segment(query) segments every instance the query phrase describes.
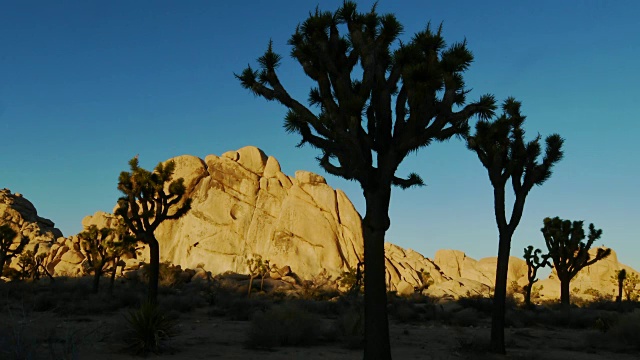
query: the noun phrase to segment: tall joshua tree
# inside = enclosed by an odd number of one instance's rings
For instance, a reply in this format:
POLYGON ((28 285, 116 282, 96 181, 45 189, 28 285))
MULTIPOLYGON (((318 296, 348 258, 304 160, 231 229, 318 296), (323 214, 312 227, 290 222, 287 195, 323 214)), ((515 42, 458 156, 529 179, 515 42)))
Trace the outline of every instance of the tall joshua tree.
POLYGON ((334 13, 316 10, 298 27, 287 43, 292 47, 291 55, 302 67, 306 75, 316 83, 309 93, 306 105, 293 98, 281 83, 276 71, 281 63, 281 56, 275 53, 270 41, 265 54, 258 58, 259 70, 249 66, 237 77, 244 88, 269 101, 276 101, 288 108, 284 123, 285 131, 301 135, 300 146, 307 143, 320 150, 319 163, 328 173, 360 182, 366 202, 366 212, 363 220, 365 276, 365 359, 390 359, 384 259, 384 237, 391 223, 388 214, 392 185, 403 189, 424 184, 421 178, 413 173, 404 179, 395 175, 396 169, 407 155, 437 141, 443 141, 467 132, 469 119, 474 116, 485 118, 492 116, 495 106, 493 96, 485 95, 476 102, 465 105, 467 92, 462 75, 474 59, 465 41, 446 47, 440 28, 434 31, 428 26, 405 43, 397 39, 403 28, 393 14, 378 15, 375 6, 368 12, 359 12, 355 2, 347 1, 334 13))
POLYGON ((5 263, 9 263, 12 258, 20 254, 30 239, 21 235, 19 237, 17 232, 12 229, 10 225, 4 224, 0 226, 0 276, 4 268, 5 263))
POLYGON ((175 169, 175 164, 172 160, 165 164, 159 163, 153 172, 147 171, 139 166, 137 156, 129 161, 131 172, 122 171, 119 177, 118 189, 125 195, 118 199, 118 207, 115 213, 121 217, 128 228, 134 235, 137 240, 149 245, 150 253, 148 301, 153 304, 157 303, 158 282, 160 257, 159 252, 159 244, 154 234, 155 230, 163 221, 177 219, 186 214, 190 208, 191 200, 184 197, 186 191, 183 178, 172 180, 172 176, 175 169))
POLYGON ((531 295, 533 284, 539 280, 536 278, 538 270, 547 266, 551 266, 549 261, 550 255, 548 254, 542 254, 542 250, 536 248, 534 252, 534 246, 529 246, 524 249, 524 258, 526 262, 528 269, 528 283, 525 289, 525 304, 527 307, 531 305, 531 295))
POLYGON ((601 237, 602 233, 602 229, 595 229, 593 224, 589 224, 589 233, 587 238, 583 226, 583 221, 573 221, 560 219, 558 216, 553 218, 545 218, 543 221, 544 225, 541 230, 558 276, 561 283, 561 303, 563 307, 568 308, 570 304, 570 282, 578 273, 581 269, 609 256, 612 250, 608 248, 598 248, 595 257, 591 258, 589 250, 595 241, 601 237), (582 241, 586 238, 586 242, 582 241))
POLYGON ((562 146, 564 141, 557 133, 546 137, 546 149, 541 161, 541 139, 539 135, 530 142, 525 142, 523 124, 526 118, 520 113, 521 103, 510 97, 502 103, 503 113, 493 121, 483 120, 476 123, 475 134, 467 136, 467 147, 476 153, 482 164, 487 170, 490 181, 493 187, 495 216, 499 232, 499 245, 492 314, 491 342, 490 347, 492 352, 505 353, 504 340, 505 306, 509 257, 512 237, 522 217, 526 198, 533 186, 543 184, 552 174, 552 167, 563 157, 562 146), (515 198, 509 220, 507 221, 505 191, 505 187, 510 179, 515 198))

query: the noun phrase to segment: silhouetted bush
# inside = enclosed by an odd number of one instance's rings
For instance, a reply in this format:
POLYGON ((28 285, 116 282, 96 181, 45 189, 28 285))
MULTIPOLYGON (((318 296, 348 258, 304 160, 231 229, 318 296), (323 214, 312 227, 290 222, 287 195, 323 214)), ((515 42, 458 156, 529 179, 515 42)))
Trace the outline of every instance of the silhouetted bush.
POLYGON ((316 315, 304 310, 300 306, 280 304, 273 307, 263 312, 257 312, 252 318, 247 341, 247 346, 253 348, 265 348, 267 349, 280 346, 302 346, 315 344, 318 340, 322 329, 318 326, 321 322, 320 318, 316 315))

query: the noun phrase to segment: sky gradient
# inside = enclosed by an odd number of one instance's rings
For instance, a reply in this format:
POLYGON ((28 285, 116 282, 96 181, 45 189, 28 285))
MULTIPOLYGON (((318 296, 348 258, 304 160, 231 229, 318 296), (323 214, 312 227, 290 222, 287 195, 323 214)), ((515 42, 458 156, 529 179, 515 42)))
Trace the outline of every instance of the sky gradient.
MULTIPOLYGON (((362 215, 365 205, 359 185, 326 174, 313 159, 320 153, 310 147, 296 148, 299 136, 286 134, 282 127, 285 108, 249 94, 233 76, 263 53, 270 38, 276 51, 285 57, 279 71, 282 82, 292 95, 304 101, 311 83, 290 56, 286 42, 297 26, 318 3, 321 9, 335 11, 342 1, 256 1, 234 2, 198 1, 75 1, 4 1, 0 2, 0 186, 19 192, 34 203, 40 216, 52 219, 67 237, 80 231, 82 218, 98 210, 111 211, 119 194, 116 188, 119 171, 127 170, 127 161, 138 153, 143 167, 152 168, 159 162, 184 153, 204 157, 253 144, 278 159, 287 175, 303 168, 324 175, 331 186, 344 189, 362 215)), ((633 227, 640 218, 638 180, 640 176, 638 137, 640 126, 634 108, 640 98, 638 60, 640 56, 638 1, 540 1, 534 2, 476 1, 439 2, 386 0, 379 3, 378 13, 394 13, 405 28, 404 41, 428 23, 443 23, 445 39, 449 44, 466 39, 476 59, 465 76, 472 101, 489 92, 500 101, 511 95, 522 101, 528 139, 558 133, 565 138, 565 158, 555 166, 553 175, 543 186, 534 188, 527 199, 523 219, 514 236, 511 254, 521 257, 524 246, 543 247, 542 218, 549 216, 594 223, 604 234, 596 244, 614 248, 620 261, 640 270, 640 237, 633 227)), ((498 243, 491 184, 477 157, 458 140, 432 145, 410 156, 400 165, 398 176, 416 171, 428 186, 409 190, 393 189, 390 215, 392 223, 386 240, 433 257, 437 248, 461 249, 473 258, 496 256, 498 243)), ((369 10, 372 1, 359 1, 360 10, 369 10)))

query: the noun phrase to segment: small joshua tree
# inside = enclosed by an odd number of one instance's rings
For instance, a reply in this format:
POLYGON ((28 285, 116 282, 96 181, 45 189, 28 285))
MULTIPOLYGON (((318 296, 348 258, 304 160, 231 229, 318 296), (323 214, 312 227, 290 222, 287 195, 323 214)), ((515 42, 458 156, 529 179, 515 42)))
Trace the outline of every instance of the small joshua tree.
POLYGON ((32 250, 27 250, 19 256, 17 265, 20 269, 20 278, 22 279, 39 280, 41 275, 46 274, 52 281, 53 279, 52 275, 49 272, 44 265, 44 260, 46 257, 46 253, 35 254, 32 250))
POLYGON ((538 281, 537 277, 536 279, 538 269, 543 268, 547 266, 551 266, 549 259, 550 255, 549 254, 541 255, 542 251, 539 249, 535 249, 535 252, 533 246, 529 246, 524 249, 524 258, 526 262, 528 269, 528 284, 524 287, 525 293, 525 304, 528 308, 531 304, 531 295, 534 283, 538 281))
POLYGON ((617 278, 618 291, 618 295, 616 298, 616 302, 621 303, 622 301, 624 283, 626 279, 627 275, 626 270, 622 269, 616 272, 617 278))
POLYGON ((129 236, 125 233, 126 229, 122 225, 115 228, 99 228, 92 224, 87 230, 78 234, 80 241, 80 245, 86 258, 87 267, 94 273, 93 292, 96 293, 99 291, 99 280, 110 263, 112 265, 109 292, 112 293, 117 269, 121 256, 125 253, 134 251, 135 241, 133 237, 129 236))
POLYGON ((618 287, 618 296, 617 301, 621 301, 623 293, 627 301, 636 300, 638 294, 635 294, 635 289, 639 282, 640 284, 640 279, 636 273, 632 272, 627 272, 624 268, 615 272, 615 275, 611 276, 611 282, 618 287))
POLYGON ((640 284, 640 279, 637 273, 631 272, 626 273, 626 278, 624 282, 624 290, 627 301, 636 301, 638 297, 636 290, 637 285, 640 284))
POLYGON ((418 276, 421 282, 421 286, 417 290, 421 291, 426 289, 434 283, 434 281, 429 272, 428 272, 422 268, 418 271, 418 276))
POLYGON ((249 272, 250 278, 248 292, 248 296, 250 296, 253 284, 254 279, 259 277, 261 278, 260 289, 262 292, 263 288, 264 279, 271 273, 270 260, 263 260, 260 255, 254 255, 254 257, 247 260, 247 264, 249 272))
POLYGON ((602 229, 595 229, 593 224, 589 224, 589 232, 586 243, 583 241, 586 236, 583 227, 583 221, 575 221, 565 220, 556 217, 554 218, 544 218, 544 227, 541 229, 558 277, 561 283, 561 303, 563 307, 568 308, 570 304, 570 282, 578 273, 582 269, 610 255, 612 249, 598 248, 595 257, 591 258, 589 250, 595 241, 601 237, 602 233, 602 229))
POLYGON ((112 229, 108 228, 99 228, 92 224, 87 230, 78 234, 81 248, 85 256, 89 269, 94 272, 93 289, 94 294, 99 292, 99 282, 105 267, 110 260, 109 249, 113 240, 112 229))
POLYGON ((22 236, 18 236, 18 233, 12 229, 10 225, 4 224, 0 226, 0 272, 4 269, 4 265, 10 263, 12 258, 21 254, 29 240, 27 237, 22 236))
POLYGON ((160 261, 159 243, 154 234, 158 226, 164 221, 177 219, 185 215, 190 208, 191 200, 184 197, 186 189, 182 178, 172 180, 175 164, 172 160, 165 164, 159 163, 152 173, 138 166, 138 158, 134 157, 129 162, 131 172, 122 171, 119 178, 118 189, 125 195, 118 199, 118 207, 115 213, 121 217, 128 229, 137 240, 149 245, 150 253, 148 301, 153 304, 157 304, 158 284, 160 261))

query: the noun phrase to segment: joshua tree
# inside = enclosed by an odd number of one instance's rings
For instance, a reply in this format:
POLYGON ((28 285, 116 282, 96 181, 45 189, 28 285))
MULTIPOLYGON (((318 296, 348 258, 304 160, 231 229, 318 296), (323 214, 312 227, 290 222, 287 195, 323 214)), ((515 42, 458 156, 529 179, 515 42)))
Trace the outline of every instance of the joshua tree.
POLYGON ((535 185, 541 185, 552 175, 552 167, 563 157, 562 146, 564 141, 557 133, 546 137, 546 149, 541 161, 541 138, 539 134, 533 141, 525 142, 523 125, 525 118, 520 111, 521 103, 513 98, 509 98, 502 103, 503 114, 493 121, 483 120, 476 123, 475 134, 466 137, 468 148, 476 153, 481 163, 487 170, 490 181, 493 187, 495 216, 499 232, 499 244, 492 314, 492 322, 490 351, 500 353, 505 353, 504 341, 505 305, 509 257, 512 237, 522 217, 527 195, 535 185), (510 179, 515 197, 510 218, 507 222, 505 187, 510 179))
POLYGON ((160 162, 152 173, 138 166, 137 156, 129 161, 131 172, 122 171, 119 177, 118 189, 125 195, 118 200, 118 207, 115 213, 122 217, 125 224, 137 240, 149 245, 150 251, 148 301, 153 304, 157 303, 158 282, 160 257, 159 252, 159 244, 154 234, 155 230, 163 221, 177 219, 186 214, 190 208, 191 200, 184 197, 186 189, 182 177, 172 181, 172 176, 175 169, 175 164, 172 160, 164 164, 160 162))
POLYGON ((429 26, 404 43, 397 38, 404 29, 393 14, 379 15, 374 7, 367 13, 358 12, 355 2, 346 1, 336 12, 315 11, 298 27, 288 42, 292 47, 291 54, 317 86, 311 88, 306 106, 292 97, 282 84, 276 72, 282 57, 275 53, 271 41, 264 55, 258 58, 259 70, 254 70, 250 65, 237 77, 244 88, 269 101, 275 100, 289 109, 284 124, 285 131, 301 135, 300 145, 308 144, 320 150, 319 163, 328 173, 360 183, 367 204, 363 221, 365 276, 365 359, 390 359, 384 253, 384 239, 391 222, 388 215, 392 185, 403 189, 424 184, 416 173, 404 178, 396 177, 396 170, 406 156, 436 141, 444 141, 468 131, 468 119, 474 116, 485 118, 492 116, 495 106, 493 96, 485 95, 478 101, 465 106, 467 93, 462 75, 474 59, 465 41, 446 47, 440 27, 436 32, 429 26))
POLYGON ((5 264, 5 263, 9 264, 12 258, 20 254, 24 249, 29 240, 28 238, 21 235, 18 238, 18 233, 12 229, 10 225, 4 224, 0 226, 0 276, 5 264), (16 245, 16 240, 18 240, 16 245))
POLYGON ((536 279, 538 269, 543 268, 547 266, 551 266, 549 260, 550 254, 541 255, 542 251, 539 249, 535 249, 535 252, 533 246, 529 246, 524 249, 524 258, 526 262, 528 269, 528 283, 525 287, 525 304, 528 308, 531 304, 531 295, 534 283, 538 281, 537 277, 536 279))
POLYGON ((577 221, 563 220, 558 217, 553 218, 545 218, 543 221, 544 225, 542 231, 549 254, 553 261, 556 272, 561 284, 561 303, 563 307, 568 308, 570 304, 570 282, 578 273, 581 269, 609 256, 612 249, 598 248, 595 258, 591 258, 589 251, 595 240, 599 239, 602 234, 602 229, 595 229, 594 225, 590 223, 588 237, 586 242, 582 241, 585 239, 585 232, 583 228, 583 221, 577 221))
POLYGON ((624 289, 625 296, 628 301, 633 301, 637 300, 638 296, 636 292, 636 286, 640 283, 640 279, 637 273, 632 272, 628 272, 625 279, 623 291, 624 289))
POLYGON ((622 302, 623 290, 625 279, 626 281, 627 274, 625 269, 622 269, 616 272, 617 277, 618 293, 618 297, 617 295, 616 300, 619 304, 620 303, 622 302))
POLYGON ((46 274, 53 282, 53 277, 49 272, 44 265, 44 260, 48 254, 44 253, 37 254, 30 250, 27 250, 19 256, 17 265, 20 269, 20 276, 22 279, 39 280, 41 275, 46 274))
POLYGON ((115 228, 102 228, 98 229, 96 225, 91 225, 87 230, 78 234, 83 252, 86 257, 87 265, 94 272, 93 293, 99 292, 99 282, 102 275, 109 264, 113 264, 111 275, 109 292, 112 293, 113 284, 115 279, 115 274, 121 257, 124 253, 133 251, 134 242, 132 237, 125 234, 122 226, 115 228))
POLYGON ((248 296, 250 296, 254 278, 261 277, 260 289, 262 292, 263 288, 264 279, 271 273, 270 260, 263 260, 260 255, 256 255, 252 258, 247 260, 247 264, 250 276, 249 286, 248 291, 248 296))
POLYGON ((98 293, 99 289, 99 282, 103 272, 104 268, 111 259, 110 258, 109 249, 113 240, 112 229, 106 228, 99 228, 95 225, 91 225, 87 230, 78 234, 80 241, 80 245, 84 253, 89 268, 94 272, 93 291, 94 293, 98 293))
POLYGON ((122 224, 118 224, 113 232, 116 236, 109 249, 110 255, 113 265, 111 272, 109 289, 109 293, 112 295, 117 269, 120 264, 122 256, 126 254, 135 252, 136 241, 134 237, 130 235, 127 227, 122 224))

